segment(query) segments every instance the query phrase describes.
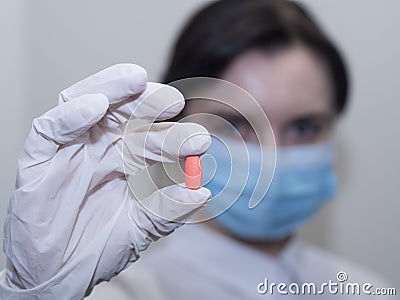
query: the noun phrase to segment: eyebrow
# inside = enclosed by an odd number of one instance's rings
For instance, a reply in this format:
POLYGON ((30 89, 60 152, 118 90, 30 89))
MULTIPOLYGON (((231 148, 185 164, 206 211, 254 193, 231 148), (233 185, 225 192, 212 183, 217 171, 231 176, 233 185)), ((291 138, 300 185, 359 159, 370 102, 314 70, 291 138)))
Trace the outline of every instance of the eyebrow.
POLYGON ((299 122, 312 120, 323 121, 327 121, 332 122, 334 118, 334 116, 333 114, 321 113, 309 113, 311 114, 306 114, 293 117, 289 122, 299 122))
MULTIPOLYGON (((309 113, 305 114, 296 116, 291 119, 291 122, 296 122, 310 120, 320 120, 324 121, 327 120, 331 122, 334 118, 334 114, 324 113, 309 113)), ((241 114, 239 112, 235 113, 219 112, 215 112, 215 114, 228 121, 234 121, 245 122, 249 123, 249 121, 241 114)))
POLYGON ((241 114, 239 112, 235 113, 217 112, 215 112, 215 115, 217 115, 222 118, 228 121, 233 122, 245 122, 249 123, 249 121, 241 114))

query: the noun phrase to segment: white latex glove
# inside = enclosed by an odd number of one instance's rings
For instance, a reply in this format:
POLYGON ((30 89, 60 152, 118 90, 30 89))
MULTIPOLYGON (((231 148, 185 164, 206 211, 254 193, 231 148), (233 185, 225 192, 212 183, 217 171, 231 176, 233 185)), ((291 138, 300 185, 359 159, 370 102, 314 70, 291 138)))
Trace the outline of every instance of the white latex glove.
MULTIPOLYGON (((151 242, 172 232, 190 215, 205 205, 212 195, 207 189, 192 190, 176 185, 169 186, 153 194, 145 200, 147 204, 167 214, 171 221, 158 217, 145 209, 132 197, 125 176, 121 157, 123 126, 133 111, 136 118, 165 120, 178 114, 184 106, 184 99, 178 90, 161 84, 147 83, 147 74, 143 68, 130 64, 119 64, 106 69, 74 85, 60 93, 59 105, 34 121, 19 161, 16 189, 10 200, 4 230, 4 250, 8 259, 0 290, 0 299, 82 299, 99 281, 108 280, 139 258, 139 252, 147 248, 151 242), (170 201, 165 201, 167 196, 173 198, 179 205, 175 207, 170 201)), ((134 173, 161 159, 160 153, 161 146, 169 130, 173 127, 175 142, 164 145, 163 152, 169 160, 177 155, 176 145, 182 145, 180 156, 195 155, 205 152, 211 143, 207 130, 198 124, 191 123, 179 124, 170 122, 154 124, 149 134, 144 131, 131 132, 126 139, 137 148, 146 145, 139 151, 131 151, 129 160, 135 163, 129 170, 134 173), (143 143, 146 133, 149 138, 143 143), (202 135, 192 135, 201 131, 202 135)))

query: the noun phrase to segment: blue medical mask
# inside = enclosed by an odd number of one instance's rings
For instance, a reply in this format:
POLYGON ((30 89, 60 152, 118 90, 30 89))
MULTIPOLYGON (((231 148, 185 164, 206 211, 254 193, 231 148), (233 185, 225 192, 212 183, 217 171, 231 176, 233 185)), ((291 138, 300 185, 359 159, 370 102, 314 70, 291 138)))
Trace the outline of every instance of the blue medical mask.
MULTIPOLYGON (((329 143, 294 146, 282 148, 278 148, 276 155, 276 167, 274 176, 269 189, 255 208, 249 209, 249 202, 260 175, 260 160, 251 158, 260 157, 260 149, 256 144, 246 143, 250 161, 250 167, 246 158, 233 162, 238 169, 249 170, 248 180, 243 189, 243 181, 239 184, 235 184, 233 176, 229 177, 231 163, 229 159, 220 141, 214 139, 212 144, 207 153, 214 157, 217 168, 214 178, 205 185, 215 195, 223 191, 219 196, 221 203, 233 200, 231 195, 240 195, 236 202, 225 211, 214 219, 217 223, 237 237, 251 241, 272 241, 284 238, 295 232, 311 218, 323 203, 334 197, 337 187, 337 181, 333 167, 334 157, 333 146, 329 143), (226 186, 229 178, 230 184, 226 186), (244 168, 239 168, 242 163, 244 168)), ((215 210, 219 205, 216 200, 210 209, 215 210)), ((230 148, 235 147, 235 143, 230 143, 230 148)), ((237 142, 237 147, 241 146, 237 142)), ((265 185, 269 184, 266 180, 265 185)))

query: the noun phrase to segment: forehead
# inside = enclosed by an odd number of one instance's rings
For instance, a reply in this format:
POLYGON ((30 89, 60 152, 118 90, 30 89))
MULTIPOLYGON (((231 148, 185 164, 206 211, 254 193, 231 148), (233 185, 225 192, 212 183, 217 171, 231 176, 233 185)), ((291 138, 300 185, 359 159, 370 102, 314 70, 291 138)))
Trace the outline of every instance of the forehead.
POLYGON ((236 58, 229 66, 224 73, 221 78, 231 82, 241 87, 251 94, 260 104, 270 119, 283 114, 289 117, 291 115, 327 113, 333 112, 332 93, 331 81, 327 70, 327 66, 321 58, 310 50, 303 46, 297 45, 276 52, 272 54, 268 54, 260 51, 250 51, 243 54, 236 58))

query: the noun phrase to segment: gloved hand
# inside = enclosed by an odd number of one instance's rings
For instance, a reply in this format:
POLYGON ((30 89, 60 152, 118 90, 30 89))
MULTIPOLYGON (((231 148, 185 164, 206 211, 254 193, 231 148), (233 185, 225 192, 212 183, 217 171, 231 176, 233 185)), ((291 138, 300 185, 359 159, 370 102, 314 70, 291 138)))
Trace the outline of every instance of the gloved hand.
MULTIPOLYGON (((145 199, 147 206, 156 207, 167 214, 170 220, 164 219, 147 210, 134 199, 127 185, 121 155, 123 144, 123 125, 132 113, 135 118, 164 120, 173 117, 181 111, 185 101, 178 90, 168 86, 147 82, 147 74, 143 68, 130 64, 119 64, 106 69, 74 85, 60 93, 59 105, 34 121, 19 161, 16 189, 10 200, 4 230, 4 250, 8 260, 5 277, 0 290, 0 299, 66 299, 82 299, 98 282, 110 279, 139 258, 139 252, 147 248, 151 242, 172 232, 190 215, 205 205, 212 195, 207 189, 192 190, 176 185, 166 187, 145 199), (168 198, 172 198, 180 206, 174 206, 168 198)), ((197 124, 162 122, 151 125, 150 132, 143 130, 132 131, 124 138, 141 151, 128 151, 128 160, 134 163, 128 168, 133 174, 161 159, 161 145, 173 126, 174 135, 167 138, 176 142, 163 145, 162 153, 171 161, 177 156, 198 155, 206 151, 211 142, 207 129, 197 124), (183 144, 179 152, 176 147, 183 144)))

